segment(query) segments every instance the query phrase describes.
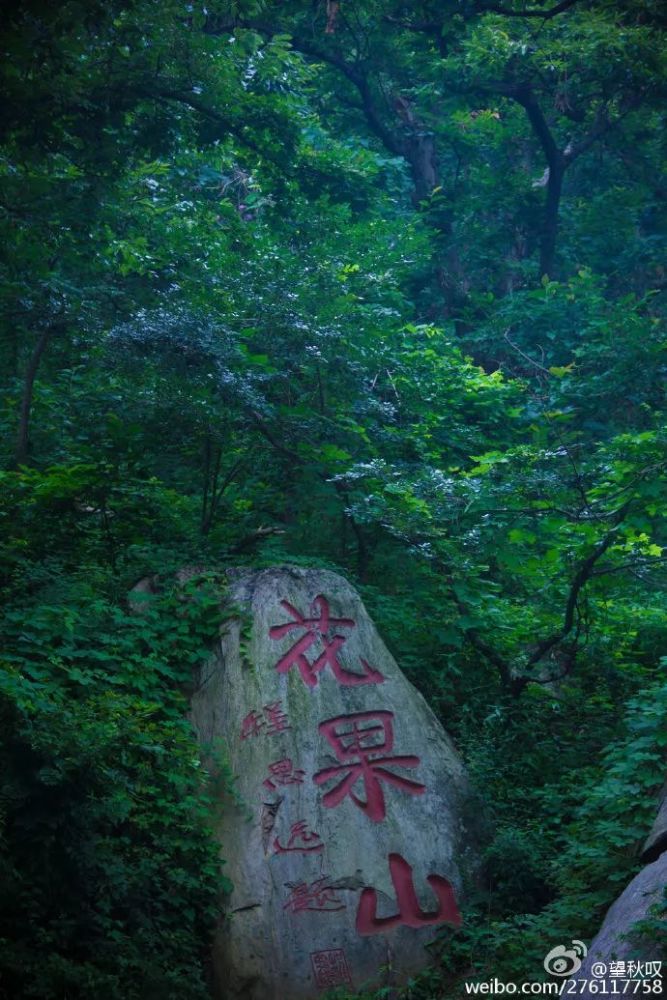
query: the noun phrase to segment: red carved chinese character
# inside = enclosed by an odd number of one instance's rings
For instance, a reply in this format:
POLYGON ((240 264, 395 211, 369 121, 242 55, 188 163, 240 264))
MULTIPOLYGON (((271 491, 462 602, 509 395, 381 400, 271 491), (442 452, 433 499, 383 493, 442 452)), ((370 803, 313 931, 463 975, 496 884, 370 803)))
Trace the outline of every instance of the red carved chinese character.
POLYGON ((336 807, 348 795, 375 823, 385 819, 385 803, 381 782, 385 781, 412 795, 424 794, 425 786, 387 770, 385 764, 413 769, 420 763, 419 757, 412 755, 388 756, 377 756, 381 751, 391 752, 394 742, 392 721, 393 712, 383 711, 360 712, 337 717, 320 723, 319 729, 332 747, 341 766, 328 767, 315 774, 313 780, 318 786, 342 774, 342 778, 336 786, 325 793, 322 800, 324 807, 336 807), (365 801, 358 797, 352 789, 360 779, 364 782, 365 801), (363 727, 359 724, 365 721, 377 724, 363 727))
POLYGON ((324 990, 340 985, 352 985, 352 979, 343 949, 330 950, 311 953, 311 961, 315 977, 315 982, 319 989, 324 990))
POLYGON ((324 875, 309 885, 305 882, 297 883, 285 883, 292 891, 283 907, 294 913, 306 911, 334 912, 345 908, 345 903, 336 896, 336 887, 330 883, 329 876, 324 875))
POLYGON ((277 663, 276 668, 279 673, 287 673, 293 665, 297 665, 304 683, 311 688, 317 684, 317 674, 325 669, 327 665, 331 667, 335 677, 342 685, 351 686, 382 683, 385 678, 381 673, 370 666, 365 659, 360 658, 365 672, 358 674, 344 669, 337 657, 337 653, 346 640, 345 636, 337 634, 327 639, 327 634, 332 627, 355 628, 355 623, 352 619, 340 618, 331 618, 327 599, 321 595, 315 598, 311 607, 313 617, 307 618, 285 599, 280 604, 291 616, 293 621, 270 627, 269 636, 277 640, 294 630, 304 630, 305 634, 297 641, 277 663), (317 658, 311 663, 305 655, 308 650, 320 641, 324 649, 317 658))
POLYGON ((258 712, 253 710, 243 719, 240 735, 241 739, 258 736, 266 724, 265 735, 274 735, 290 728, 286 714, 282 711, 281 703, 277 701, 263 707, 264 720, 258 712))
POLYGON ((324 845, 319 836, 316 832, 309 832, 305 820, 301 820, 292 825, 287 846, 282 846, 276 836, 273 843, 276 853, 281 853, 296 852, 303 853, 318 852, 324 850, 324 845))
POLYGON ((281 703, 278 701, 265 706, 263 710, 268 724, 266 731, 267 735, 272 735, 291 728, 286 715, 282 710, 281 703))
POLYGON ((438 875, 428 875, 427 880, 438 900, 438 907, 436 911, 428 912, 421 911, 414 887, 412 876, 412 867, 398 854, 389 854, 388 860, 390 873, 397 899, 399 912, 392 916, 380 918, 376 916, 377 900, 376 889, 366 888, 362 891, 356 917, 356 928, 360 936, 386 932, 399 924, 415 928, 447 922, 459 927, 462 921, 457 906, 452 886, 446 878, 438 875))
POLYGON ((299 783, 303 783, 303 777, 305 773, 302 769, 294 769, 291 758, 285 758, 269 764, 270 777, 264 780, 263 785, 268 788, 275 790, 276 785, 283 786, 299 783))
POLYGON ((253 710, 245 717, 242 723, 240 735, 240 739, 245 739, 251 736, 258 736, 264 725, 264 721, 258 713, 253 710))

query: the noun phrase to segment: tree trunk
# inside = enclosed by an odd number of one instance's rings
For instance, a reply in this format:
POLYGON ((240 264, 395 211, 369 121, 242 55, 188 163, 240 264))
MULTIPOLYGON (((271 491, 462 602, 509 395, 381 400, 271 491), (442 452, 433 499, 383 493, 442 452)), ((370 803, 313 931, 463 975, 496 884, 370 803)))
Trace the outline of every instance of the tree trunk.
POLYGON ((33 396, 34 383, 42 356, 51 337, 55 330, 55 326, 51 325, 43 330, 34 349, 27 368, 21 404, 19 423, 15 456, 15 465, 19 466, 27 463, 29 451, 29 436, 31 409, 33 396))
POLYGON ((409 161, 414 187, 413 202, 417 205, 430 197, 434 189, 438 184, 438 178, 435 137, 430 133, 415 133, 406 141, 405 158, 409 161))
POLYGON ((560 157, 549 169, 549 178, 547 188, 540 252, 540 277, 546 276, 553 279, 554 274, 556 247, 560 202, 565 171, 565 164, 560 157))

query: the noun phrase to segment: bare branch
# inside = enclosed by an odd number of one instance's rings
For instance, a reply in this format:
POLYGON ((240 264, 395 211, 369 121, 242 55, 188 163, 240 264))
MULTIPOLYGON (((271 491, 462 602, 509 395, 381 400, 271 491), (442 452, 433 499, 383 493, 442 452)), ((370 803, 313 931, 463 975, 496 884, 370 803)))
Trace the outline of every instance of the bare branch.
POLYGON ((529 363, 544 374, 549 378, 552 378, 552 374, 549 370, 533 359, 528 355, 524 353, 522 349, 512 342, 509 337, 509 329, 504 332, 504 338, 513 350, 514 350, 529 363))
POLYGON ((229 550, 230 554, 239 554, 247 551, 266 538, 266 537, 286 534, 285 530, 274 526, 261 526, 245 536, 238 542, 233 545, 229 550))

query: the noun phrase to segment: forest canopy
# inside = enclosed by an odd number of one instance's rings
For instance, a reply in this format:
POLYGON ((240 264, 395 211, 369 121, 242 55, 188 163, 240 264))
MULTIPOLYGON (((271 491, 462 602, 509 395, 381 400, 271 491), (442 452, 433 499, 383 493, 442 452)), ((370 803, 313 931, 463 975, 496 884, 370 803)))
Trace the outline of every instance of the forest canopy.
MULTIPOLYGON (((28 0, 8 5, 2 29, 0 140, 1 469, 0 474, 0 990, 13 997, 200 1000, 208 995, 208 948, 226 884, 207 821, 217 787, 203 775, 185 711, 192 676, 219 631, 218 584, 225 567, 294 563, 335 569, 356 585, 399 663, 457 741, 487 819, 483 878, 470 899, 463 928, 446 938, 434 970, 411 988, 414 1000, 459 994, 464 973, 533 979, 550 939, 592 938, 607 907, 632 875, 664 781, 667 738, 665 356, 665 7, 657 0, 446 0, 405 4, 390 0, 187 2, 180 0, 28 0), (161 596, 139 615, 127 600, 130 589, 148 575, 158 582, 161 596), (185 602, 173 581, 183 566, 201 567, 185 602)), ((217 781, 231 782, 222 756, 217 781)))

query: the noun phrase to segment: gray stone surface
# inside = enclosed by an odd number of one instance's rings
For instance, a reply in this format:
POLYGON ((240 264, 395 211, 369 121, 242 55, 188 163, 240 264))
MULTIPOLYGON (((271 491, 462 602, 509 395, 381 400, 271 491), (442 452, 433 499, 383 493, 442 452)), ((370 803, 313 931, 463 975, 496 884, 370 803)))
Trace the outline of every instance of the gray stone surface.
MULTIPOLYGON (((663 853, 657 860, 643 868, 628 885, 608 911, 600 931, 590 946, 587 956, 577 974, 571 978, 577 983, 572 995, 589 997, 614 993, 614 977, 609 975, 609 964, 614 961, 639 961, 664 960, 660 945, 652 940, 631 933, 633 926, 648 916, 649 909, 655 904, 660 904, 667 884, 667 854, 663 853), (602 962, 607 968, 607 974, 599 977, 594 974, 595 964, 602 962), (595 980, 598 988, 581 987, 582 981, 595 980)), ((622 992, 623 986, 616 983, 616 991, 622 992)), ((567 988, 562 995, 567 995, 567 988)))
POLYGON ((227 1000, 304 1000, 319 996, 328 983, 399 983, 430 961, 424 946, 456 915, 447 886, 460 898, 464 857, 473 855, 464 821, 467 793, 464 770, 454 747, 420 694, 405 678, 384 645, 355 591, 339 575, 319 570, 279 567, 264 571, 230 571, 230 599, 240 608, 240 618, 224 624, 219 650, 203 670, 190 712, 201 745, 214 750, 224 745, 240 801, 224 796, 217 832, 233 890, 227 904, 228 919, 218 933, 214 951, 218 996, 227 1000), (368 781, 350 766, 360 755, 345 756, 334 735, 355 726, 363 730, 376 724, 375 734, 358 737, 362 749, 387 740, 386 724, 393 725, 393 746, 366 753, 368 781), (365 908, 383 918, 401 913, 401 923, 358 931, 357 918, 362 893, 365 908), (321 621, 325 597, 332 618, 344 619, 321 636, 317 623, 309 631, 294 621, 295 613, 321 621), (314 672, 309 667, 337 635, 336 663, 314 672), (276 667, 299 639, 306 659, 281 672, 276 667), (325 796, 358 774, 338 803, 326 805, 325 796), (371 767, 381 757, 408 757, 383 764, 385 775, 371 767), (291 768, 271 778, 270 765, 283 761, 291 768), (317 784, 313 777, 328 768, 342 768, 317 784), (418 785, 405 787, 386 778, 386 772, 418 785), (324 728, 320 725, 338 717, 357 715, 324 728), (377 682, 380 671, 383 683, 357 683, 361 676, 377 682), (410 867, 417 899, 410 899, 410 867), (293 628, 275 634, 275 627, 292 623, 293 628), (419 924, 425 914, 434 916, 430 924, 419 924), (396 885, 402 885, 400 906, 396 885))

